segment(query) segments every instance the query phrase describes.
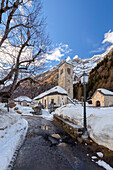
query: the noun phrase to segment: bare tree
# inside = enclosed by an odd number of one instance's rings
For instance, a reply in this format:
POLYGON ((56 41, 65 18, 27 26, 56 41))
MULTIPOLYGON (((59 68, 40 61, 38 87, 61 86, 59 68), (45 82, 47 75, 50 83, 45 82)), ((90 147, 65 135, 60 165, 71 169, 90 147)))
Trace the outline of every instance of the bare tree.
POLYGON ((48 37, 46 34, 45 29, 46 25, 45 22, 45 18, 43 18, 41 12, 42 8, 41 1, 39 0, 1 0, 0 17, 0 54, 1 60, 2 60, 8 65, 8 69, 3 71, 5 71, 5 75, 1 77, 0 82, 1 87, 0 94, 1 96, 5 95, 9 95, 10 96, 20 83, 28 79, 28 80, 32 80, 31 76, 30 78, 31 73, 34 73, 39 70, 44 63, 45 58, 44 60, 43 54, 47 52, 49 48, 50 42, 48 37), (9 80, 11 82, 6 91, 3 85, 6 84, 6 87, 9 80), (23 75, 25 76, 20 76, 23 75))

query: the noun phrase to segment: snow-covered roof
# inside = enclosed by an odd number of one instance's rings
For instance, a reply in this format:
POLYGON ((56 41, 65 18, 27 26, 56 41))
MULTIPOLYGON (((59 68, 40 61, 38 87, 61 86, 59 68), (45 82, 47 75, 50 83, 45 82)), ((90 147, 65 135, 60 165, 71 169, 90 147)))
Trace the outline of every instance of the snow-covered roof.
POLYGON ((104 95, 109 96, 113 96, 113 92, 106 89, 100 88, 99 89, 98 88, 94 94, 93 93, 92 99, 93 97, 97 91, 104 95))
POLYGON ((20 96, 16 98, 15 97, 14 101, 24 101, 31 102, 33 100, 26 96, 20 96))
POLYGON ((96 90, 98 91, 105 95, 113 95, 113 92, 106 89, 100 88, 96 90))
POLYGON ((64 89, 59 86, 56 86, 50 89, 51 90, 46 91, 43 93, 42 93, 38 96, 33 99, 36 100, 37 100, 44 97, 45 96, 56 93, 58 94, 62 94, 67 95, 67 93, 64 89))

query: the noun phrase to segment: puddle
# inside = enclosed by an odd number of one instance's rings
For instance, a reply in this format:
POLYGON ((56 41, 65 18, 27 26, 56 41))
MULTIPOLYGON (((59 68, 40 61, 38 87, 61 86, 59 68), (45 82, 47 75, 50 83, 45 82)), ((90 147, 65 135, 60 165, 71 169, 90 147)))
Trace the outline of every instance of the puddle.
POLYGON ((43 130, 50 130, 50 127, 48 126, 41 126, 39 127, 43 130))

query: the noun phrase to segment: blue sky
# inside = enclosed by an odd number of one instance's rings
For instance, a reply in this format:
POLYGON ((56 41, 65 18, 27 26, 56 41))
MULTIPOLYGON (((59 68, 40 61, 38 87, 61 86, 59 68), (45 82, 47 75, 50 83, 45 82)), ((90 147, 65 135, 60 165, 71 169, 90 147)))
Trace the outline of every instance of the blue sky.
POLYGON ((44 16, 47 16, 47 31, 49 32, 50 38, 51 39, 55 49, 56 50, 61 52, 57 54, 60 55, 59 60, 51 59, 49 58, 51 62, 51 66, 55 65, 60 61, 67 58, 69 56, 72 60, 74 56, 78 55, 78 57, 83 59, 87 58, 91 58, 94 55, 103 53, 107 48, 109 46, 113 43, 113 31, 113 0, 42 0, 43 4, 43 10, 44 16))

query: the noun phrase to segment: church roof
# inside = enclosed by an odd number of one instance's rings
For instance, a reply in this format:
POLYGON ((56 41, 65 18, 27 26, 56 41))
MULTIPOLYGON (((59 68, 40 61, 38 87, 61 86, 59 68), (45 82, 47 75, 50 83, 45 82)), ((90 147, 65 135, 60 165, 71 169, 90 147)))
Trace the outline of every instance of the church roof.
POLYGON ((34 100, 38 100, 48 95, 56 94, 60 94, 67 95, 67 93, 64 89, 59 86, 56 86, 50 89, 51 90, 46 91, 43 93, 42 93, 38 96, 34 98, 34 100))

